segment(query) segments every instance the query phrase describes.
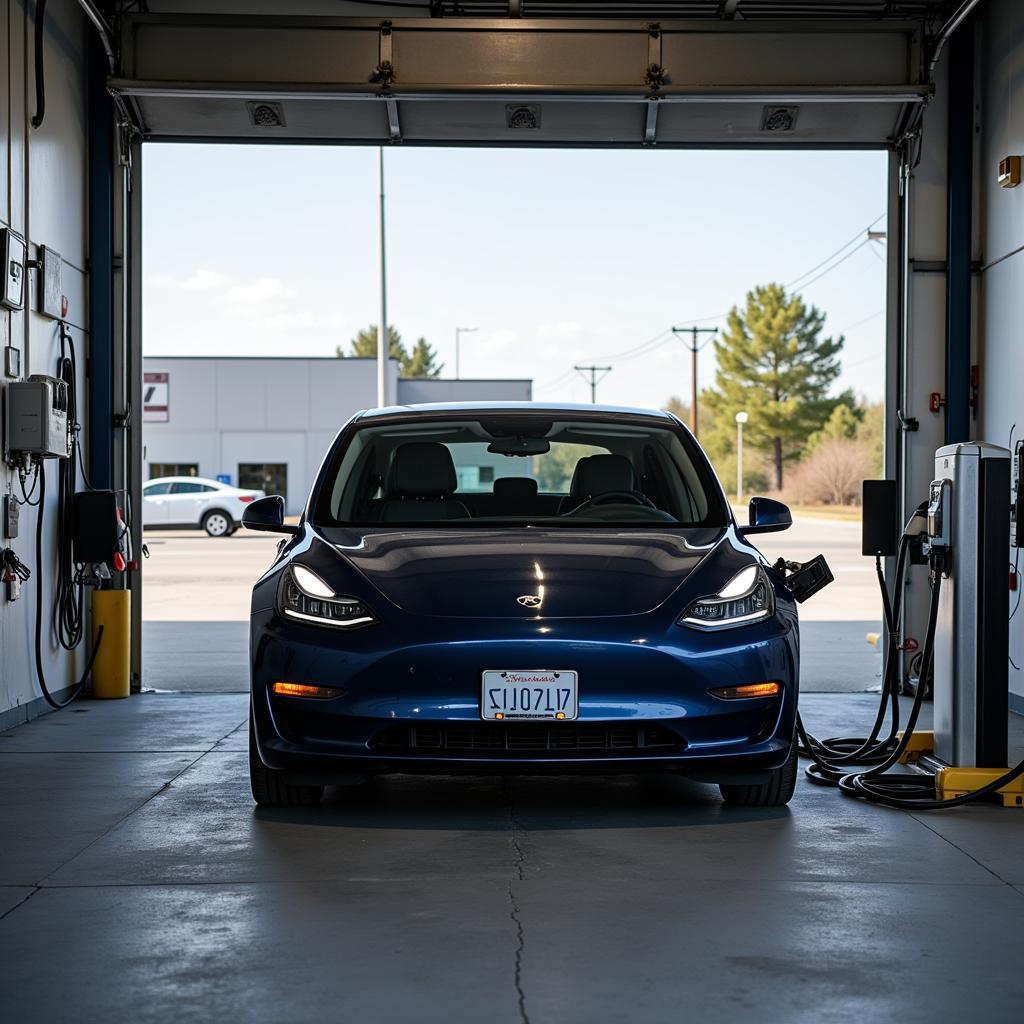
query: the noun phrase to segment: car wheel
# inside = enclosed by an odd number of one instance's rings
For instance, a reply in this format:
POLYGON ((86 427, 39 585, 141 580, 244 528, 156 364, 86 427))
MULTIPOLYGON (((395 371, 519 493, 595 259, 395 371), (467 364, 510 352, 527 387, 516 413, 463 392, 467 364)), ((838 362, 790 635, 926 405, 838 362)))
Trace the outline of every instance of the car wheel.
POLYGON ((309 807, 317 805, 323 796, 324 786, 293 785, 282 782, 281 773, 264 765, 259 755, 256 745, 252 717, 250 711, 249 728, 249 763, 250 785, 253 798, 259 806, 272 807, 309 807))
POLYGON ((210 537, 228 537, 232 531, 232 522, 228 514, 220 510, 211 510, 204 515, 201 522, 201 526, 210 537))
POLYGON ((719 787, 724 801, 728 804, 738 806, 782 806, 788 804, 794 793, 797 779, 798 763, 797 747, 794 742, 787 760, 783 766, 772 771, 769 780, 760 784, 723 784, 719 787))

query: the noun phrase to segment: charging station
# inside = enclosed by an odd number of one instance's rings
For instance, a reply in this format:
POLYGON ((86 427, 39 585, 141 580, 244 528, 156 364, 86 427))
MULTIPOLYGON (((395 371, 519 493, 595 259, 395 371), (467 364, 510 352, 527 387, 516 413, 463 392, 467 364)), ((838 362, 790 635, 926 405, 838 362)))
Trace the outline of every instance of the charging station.
MULTIPOLYGON (((1007 765, 1008 599, 1010 451, 984 442, 945 446, 936 452, 933 492, 947 506, 938 512, 942 543, 948 539, 949 552, 939 604, 933 672, 934 755, 948 766, 1002 768, 1007 765)), ((941 540, 932 536, 933 547, 941 540)))

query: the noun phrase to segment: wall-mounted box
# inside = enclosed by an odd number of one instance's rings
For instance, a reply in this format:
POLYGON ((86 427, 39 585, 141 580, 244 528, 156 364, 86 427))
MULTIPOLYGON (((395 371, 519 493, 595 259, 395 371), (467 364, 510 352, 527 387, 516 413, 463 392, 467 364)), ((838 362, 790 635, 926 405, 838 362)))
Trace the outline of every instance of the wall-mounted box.
POLYGON ((1 228, 0 233, 0 259, 3 263, 0 267, 0 305, 13 310, 23 310, 25 299, 26 264, 27 252, 25 239, 10 228, 1 228))
POLYGON ((68 431, 68 386, 64 380, 43 375, 33 375, 28 380, 11 382, 6 389, 6 413, 5 454, 65 458, 70 454, 70 439, 68 431))
POLYGON ((61 255, 48 246, 42 245, 38 248, 39 256, 39 311, 42 315, 55 319, 62 319, 68 314, 62 288, 62 269, 63 261, 61 255))
POLYGON ((1000 187, 1007 188, 1015 187, 1019 185, 1021 181, 1021 155, 1003 157, 999 164, 998 183, 1000 187))

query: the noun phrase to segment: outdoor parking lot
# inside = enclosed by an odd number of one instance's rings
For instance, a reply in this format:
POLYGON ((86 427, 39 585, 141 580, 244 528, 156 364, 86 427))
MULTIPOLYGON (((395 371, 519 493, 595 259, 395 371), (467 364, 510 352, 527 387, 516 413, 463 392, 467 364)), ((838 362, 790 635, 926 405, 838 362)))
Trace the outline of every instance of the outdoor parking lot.
MULTIPOLYGON (((240 691, 248 689, 248 618, 251 586, 273 559, 278 537, 240 530, 229 538, 210 538, 198 530, 149 531, 144 538, 151 555, 144 563, 144 685, 146 689, 200 691, 240 691)), ((802 606, 802 687, 805 692, 862 692, 880 683, 881 656, 864 638, 880 629, 880 602, 873 561, 861 555, 860 522, 797 516, 790 531, 762 538, 760 549, 772 561, 779 557, 800 561, 824 552, 837 581, 802 606)))

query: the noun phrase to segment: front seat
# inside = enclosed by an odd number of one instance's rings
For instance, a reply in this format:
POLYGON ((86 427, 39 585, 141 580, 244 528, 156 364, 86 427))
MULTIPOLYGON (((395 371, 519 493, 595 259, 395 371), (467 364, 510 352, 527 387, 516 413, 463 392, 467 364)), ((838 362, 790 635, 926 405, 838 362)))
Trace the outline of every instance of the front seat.
POLYGON ((451 498, 457 487, 457 477, 451 454, 446 446, 437 442, 411 442, 398 446, 393 454, 386 481, 385 498, 380 511, 380 521, 385 523, 408 522, 425 522, 471 517, 467 508, 460 500, 451 498))
POLYGON ((625 491, 637 491, 637 483, 632 464, 625 456, 614 454, 603 454, 582 458, 578 461, 574 470, 569 493, 562 501, 559 507, 559 514, 563 515, 574 510, 589 500, 602 494, 625 491))

